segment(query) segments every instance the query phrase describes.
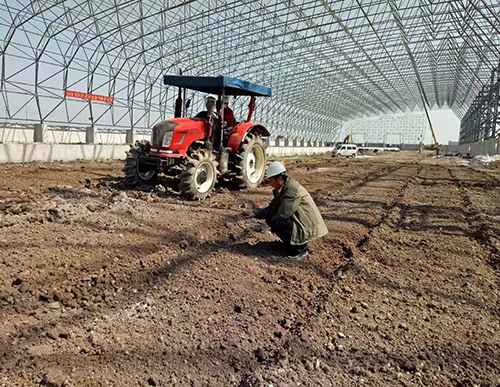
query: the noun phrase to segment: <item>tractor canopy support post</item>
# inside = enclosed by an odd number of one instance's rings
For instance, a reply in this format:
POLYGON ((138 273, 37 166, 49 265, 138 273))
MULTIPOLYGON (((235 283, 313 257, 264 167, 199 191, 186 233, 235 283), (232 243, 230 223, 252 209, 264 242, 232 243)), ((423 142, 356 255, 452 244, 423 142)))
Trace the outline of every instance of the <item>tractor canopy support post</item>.
POLYGON ((182 88, 179 87, 178 94, 178 96, 176 100, 175 105, 174 118, 178 118, 182 116, 182 104, 183 106, 182 99, 182 88))
POLYGON ((255 96, 253 95, 252 94, 249 106, 249 113, 246 122, 250 122, 252 118, 255 108, 255 96))
POLYGON ((187 108, 186 104, 187 100, 187 92, 186 88, 183 88, 183 92, 182 107, 182 117, 186 117, 187 115, 187 108))
POLYGON ((223 149, 224 133, 224 122, 225 124, 224 115, 224 102, 225 94, 225 90, 223 87, 222 91, 222 95, 223 96, 219 97, 221 101, 221 110, 220 123, 221 121, 219 136, 219 143, 218 145, 219 149, 223 149))

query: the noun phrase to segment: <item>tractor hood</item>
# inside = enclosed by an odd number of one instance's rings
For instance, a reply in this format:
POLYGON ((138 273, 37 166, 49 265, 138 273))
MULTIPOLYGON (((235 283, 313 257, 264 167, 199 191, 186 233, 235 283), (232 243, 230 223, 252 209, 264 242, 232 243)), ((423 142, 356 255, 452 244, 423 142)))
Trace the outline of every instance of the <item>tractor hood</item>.
POLYGON ((165 133, 169 132, 173 132, 175 129, 179 124, 178 123, 173 121, 174 120, 167 120, 169 121, 164 121, 157 124, 153 127, 152 132, 153 132, 152 137, 151 145, 154 146, 162 146, 162 141, 165 134, 165 133))
POLYGON ((177 151, 175 154, 184 155, 191 144, 194 141, 204 138, 205 134, 205 127, 207 124, 206 120, 193 118, 177 118, 161 122, 155 125, 152 130, 151 146, 154 148, 168 149, 177 151))

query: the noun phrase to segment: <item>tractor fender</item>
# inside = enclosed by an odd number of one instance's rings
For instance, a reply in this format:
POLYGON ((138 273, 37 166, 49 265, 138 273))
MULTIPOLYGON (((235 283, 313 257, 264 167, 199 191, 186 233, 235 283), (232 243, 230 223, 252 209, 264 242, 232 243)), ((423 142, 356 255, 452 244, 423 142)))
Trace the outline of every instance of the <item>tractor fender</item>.
POLYGON ((260 124, 251 122, 245 122, 241 123, 234 127, 228 140, 227 145, 233 152, 237 152, 241 144, 245 139, 248 133, 252 133, 261 135, 262 137, 266 137, 271 136, 269 132, 265 127, 260 124))

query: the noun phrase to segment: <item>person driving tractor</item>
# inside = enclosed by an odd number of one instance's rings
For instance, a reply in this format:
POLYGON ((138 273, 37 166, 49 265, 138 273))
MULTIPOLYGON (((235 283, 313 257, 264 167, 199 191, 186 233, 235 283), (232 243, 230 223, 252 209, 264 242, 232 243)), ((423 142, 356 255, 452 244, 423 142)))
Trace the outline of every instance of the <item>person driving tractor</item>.
MULTIPOLYGON (((224 122, 225 126, 230 127, 234 127, 234 114, 231 108, 229 108, 229 102, 228 97, 224 96, 222 99, 224 110, 224 122)), ((208 119, 208 115, 209 116, 208 112, 215 112, 216 104, 216 98, 212 95, 208 95, 206 98, 206 108, 207 110, 199 112, 194 118, 208 119)), ((220 114, 220 110, 218 113, 220 114)))
POLYGON ((206 110, 199 112, 195 117, 195 118, 199 118, 207 120, 210 119, 208 118, 214 114, 215 114, 216 102, 216 98, 212 95, 208 95, 205 100, 205 102, 206 110))

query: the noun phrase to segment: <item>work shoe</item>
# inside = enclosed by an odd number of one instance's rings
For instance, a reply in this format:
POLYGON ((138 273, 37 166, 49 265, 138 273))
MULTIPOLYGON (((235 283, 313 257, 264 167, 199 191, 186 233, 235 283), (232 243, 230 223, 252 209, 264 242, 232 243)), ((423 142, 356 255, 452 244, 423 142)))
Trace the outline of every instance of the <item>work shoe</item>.
POLYGON ((308 250, 304 250, 304 251, 297 253, 299 254, 293 255, 289 255, 287 258, 295 260, 301 260, 306 258, 310 255, 308 250))
POLYGON ((309 250, 306 245, 305 249, 297 250, 288 255, 287 258, 296 260, 300 260, 305 258, 309 256, 310 254, 310 250, 309 250))

